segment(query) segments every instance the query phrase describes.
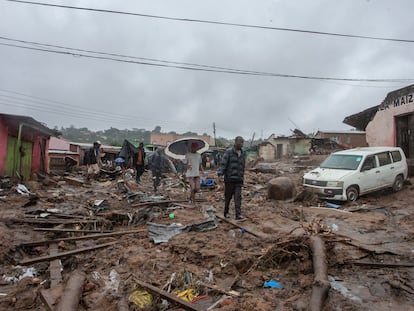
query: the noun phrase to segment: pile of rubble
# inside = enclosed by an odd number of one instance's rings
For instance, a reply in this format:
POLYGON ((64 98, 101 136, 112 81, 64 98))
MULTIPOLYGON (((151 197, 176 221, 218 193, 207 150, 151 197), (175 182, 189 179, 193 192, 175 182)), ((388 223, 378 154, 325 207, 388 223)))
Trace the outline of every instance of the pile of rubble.
MULTIPOLYGON (((132 176, 122 173, 114 176, 103 171, 99 179, 86 183, 81 172, 63 176, 41 176, 38 180, 20 184, 3 178, 0 196, 0 256, 1 260, 0 309, 11 310, 305 310, 369 310, 410 309, 414 300, 413 254, 414 220, 410 200, 414 194, 410 186, 396 194, 384 192, 360 199, 356 205, 329 205, 302 191, 300 183, 303 172, 319 162, 321 158, 316 156, 305 159, 291 159, 274 163, 258 163, 247 171, 243 194, 243 212, 246 217, 242 222, 223 218, 223 188, 219 183, 202 187, 195 204, 189 204, 185 182, 173 175, 165 174, 158 193, 153 193, 151 174, 146 171, 140 184, 136 184, 132 176)), ((216 179, 215 172, 209 171, 210 178, 216 179)))

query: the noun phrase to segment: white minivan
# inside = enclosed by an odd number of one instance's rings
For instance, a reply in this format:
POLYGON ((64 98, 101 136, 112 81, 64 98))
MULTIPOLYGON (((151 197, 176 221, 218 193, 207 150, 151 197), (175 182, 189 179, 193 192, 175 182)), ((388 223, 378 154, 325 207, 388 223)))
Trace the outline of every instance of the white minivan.
POLYGON ((401 190, 408 173, 407 161, 404 153, 402 149, 398 147, 363 147, 359 148, 344 150, 333 153, 322 162, 319 167, 307 173, 303 177, 303 187, 317 193, 319 197, 326 199, 354 202, 360 196, 367 193, 386 188, 393 188, 395 192, 401 190))

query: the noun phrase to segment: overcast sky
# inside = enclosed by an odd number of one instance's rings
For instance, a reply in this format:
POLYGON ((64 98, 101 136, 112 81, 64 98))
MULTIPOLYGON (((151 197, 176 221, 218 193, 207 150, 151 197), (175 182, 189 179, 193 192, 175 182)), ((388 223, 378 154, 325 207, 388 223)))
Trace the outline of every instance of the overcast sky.
POLYGON ((388 92, 414 83, 414 43, 332 36, 270 29, 145 17, 137 14, 175 18, 373 37, 414 40, 414 0, 311 0, 213 0, 205 1, 183 0, 125 0, 119 1, 93 0, 39 1, 37 2, 131 13, 136 15, 111 13, 27 4, 0 0, 0 81, 0 112, 30 116, 50 127, 86 127, 93 130, 141 128, 151 130, 158 124, 163 132, 175 131, 179 133, 191 131, 213 135, 213 123, 215 123, 217 137, 232 138, 239 134, 250 140, 254 132, 256 138, 266 138, 273 133, 277 135, 290 135, 292 129, 298 128, 307 133, 323 130, 346 130, 352 128, 342 123, 345 117, 381 103, 388 92), (252 75, 182 69, 167 66, 191 67, 210 69, 219 67, 240 71, 250 71, 275 74, 276 76, 252 75), (278 77, 277 75, 349 79, 387 79, 387 82, 343 81, 278 77), (98 54, 14 41, 10 39, 118 55, 98 54), (43 50, 77 53, 90 56, 51 53, 43 50), (141 64, 135 62, 168 65, 165 67, 141 64), (406 79, 398 82, 389 79, 406 79))

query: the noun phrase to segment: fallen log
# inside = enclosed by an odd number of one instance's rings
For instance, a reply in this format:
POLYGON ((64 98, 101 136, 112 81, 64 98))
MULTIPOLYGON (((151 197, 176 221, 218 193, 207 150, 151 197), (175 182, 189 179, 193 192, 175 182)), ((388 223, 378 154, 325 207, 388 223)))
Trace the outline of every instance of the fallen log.
POLYGON ((328 279, 326 251, 323 239, 319 236, 310 236, 310 245, 312 252, 312 256, 314 275, 314 279, 310 303, 310 311, 318 311, 322 310, 330 288, 330 284, 328 279))
POLYGON ((79 271, 74 271, 71 275, 68 281, 61 297, 57 305, 56 310, 63 311, 77 311, 79 308, 79 303, 82 293, 83 289, 83 285, 86 277, 85 274, 79 271))
POLYGON ((234 226, 239 228, 252 235, 259 238, 263 238, 260 234, 256 233, 251 230, 247 229, 244 227, 235 223, 232 221, 222 216, 220 216, 216 214, 216 217, 234 226))
POLYGON ((114 242, 104 243, 106 244, 101 244, 96 246, 83 248, 65 252, 59 253, 55 255, 52 255, 35 258, 23 260, 19 262, 19 264, 24 266, 26 265, 30 265, 36 263, 45 261, 49 261, 73 255, 105 247, 113 245, 117 243, 115 240, 114 242))
POLYGON ((47 244, 58 243, 62 241, 66 242, 71 241, 83 240, 88 239, 97 239, 107 237, 137 233, 147 232, 147 229, 140 229, 138 230, 120 231, 116 232, 97 234, 80 236, 76 237, 63 238, 59 239, 55 239, 40 241, 29 242, 25 243, 22 243, 18 246, 23 247, 31 247, 43 245, 47 244))
POLYGON ((158 288, 149 284, 139 280, 136 276, 132 275, 129 276, 132 277, 132 278, 138 285, 158 294, 167 300, 171 302, 179 304, 181 307, 187 310, 197 311, 201 311, 202 309, 196 305, 195 305, 184 300, 176 296, 158 288))

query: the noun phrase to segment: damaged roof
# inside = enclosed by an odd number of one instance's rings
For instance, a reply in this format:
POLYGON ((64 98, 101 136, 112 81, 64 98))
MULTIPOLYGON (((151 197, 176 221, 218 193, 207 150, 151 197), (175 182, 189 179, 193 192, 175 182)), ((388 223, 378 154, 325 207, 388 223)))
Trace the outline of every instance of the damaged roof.
POLYGON ((15 130, 17 131, 19 127, 20 124, 23 124, 25 128, 26 127, 30 128, 31 129, 35 132, 48 136, 57 136, 61 134, 59 131, 48 128, 48 127, 32 118, 32 117, 17 115, 8 114, 4 114, 0 113, 0 120, 4 122, 9 126, 15 130))
POLYGON ((395 99, 410 93, 414 93, 414 84, 407 86, 400 89, 389 92, 385 98, 380 105, 377 105, 364 110, 364 111, 346 117, 342 122, 355 128, 364 132, 369 122, 373 119, 375 115, 378 110, 382 110, 389 106, 393 103, 395 99))

